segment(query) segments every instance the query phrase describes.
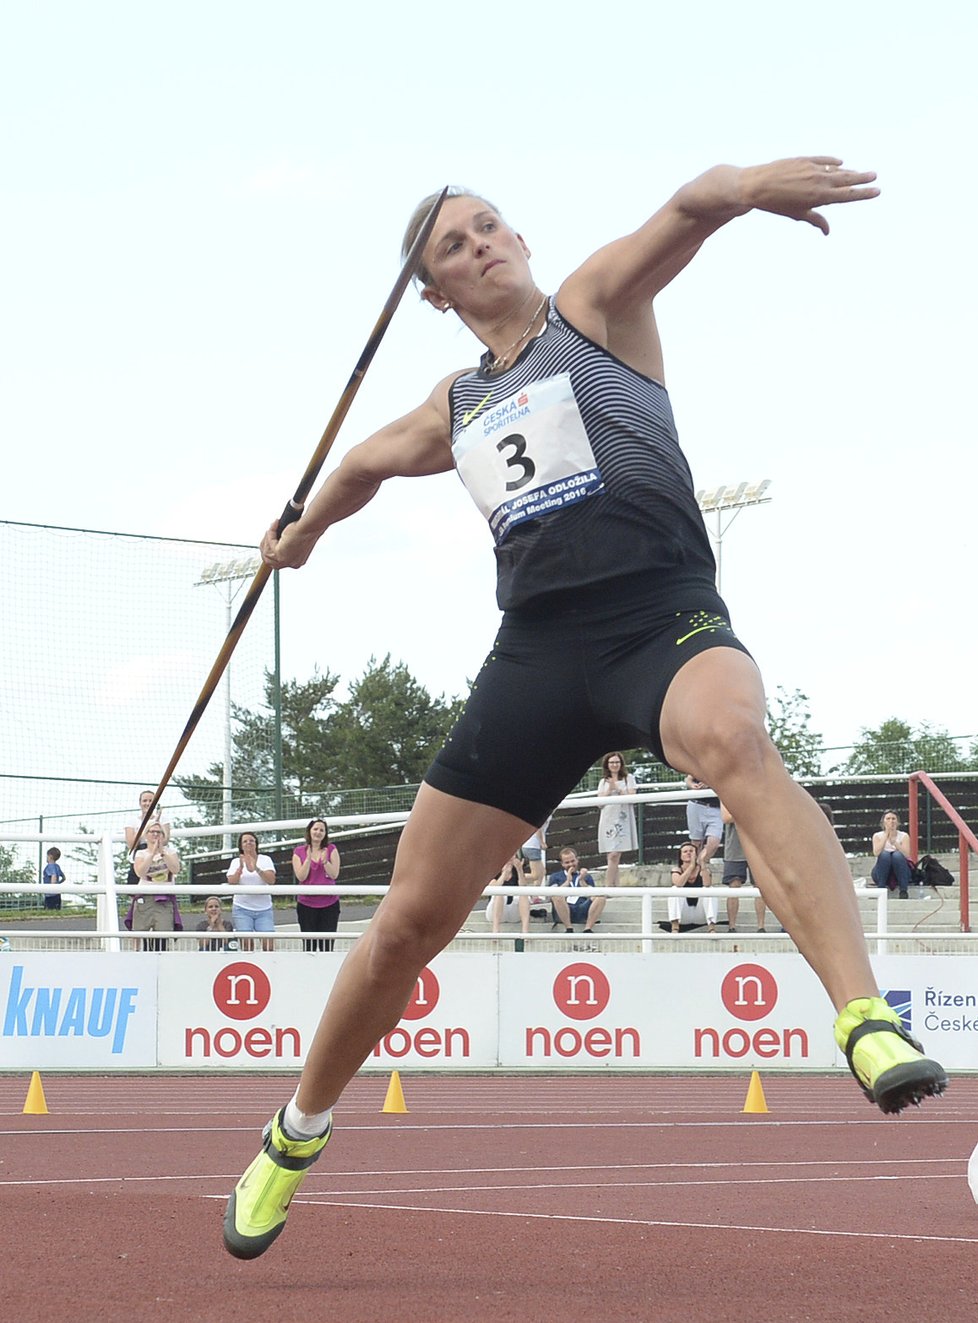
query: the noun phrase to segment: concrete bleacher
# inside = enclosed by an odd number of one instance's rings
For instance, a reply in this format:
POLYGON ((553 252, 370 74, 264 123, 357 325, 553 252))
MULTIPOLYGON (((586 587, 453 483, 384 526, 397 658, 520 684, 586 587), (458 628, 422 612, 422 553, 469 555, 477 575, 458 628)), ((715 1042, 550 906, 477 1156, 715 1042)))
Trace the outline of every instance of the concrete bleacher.
MULTIPOLYGON (((947 888, 911 887, 909 899, 901 900, 892 892, 888 903, 887 928, 894 944, 903 935, 935 937, 960 932, 960 909, 957 855, 936 855, 955 877, 956 885, 947 888)), ((780 926, 769 913, 764 934, 756 934, 753 896, 743 896, 736 934, 726 932, 726 897, 718 897, 719 914, 716 934, 708 934, 704 926, 675 935, 661 930, 653 943, 653 951, 728 949, 748 950, 761 954, 794 949, 789 938, 779 932, 780 926)), ((549 950, 597 949, 636 950, 641 946, 636 936, 641 930, 641 902, 621 896, 610 896, 597 929, 600 940, 591 944, 578 928, 573 937, 552 927, 548 905, 545 919, 531 919, 528 949, 549 950)), ((878 893, 870 878, 874 858, 862 856, 849 859, 866 936, 876 936, 878 893)), ((620 876, 622 892, 635 887, 669 887, 671 882, 671 865, 622 866, 620 876)), ((491 934, 491 922, 486 918, 486 898, 481 898, 461 931, 474 937, 491 934)), ((973 862, 969 878, 971 931, 978 932, 978 863, 973 862)), ((511 921, 502 923, 500 949, 507 950, 521 933, 514 913, 511 921)), ((658 924, 667 920, 666 896, 653 898, 653 923, 658 924)), ((452 943, 452 950, 483 949, 469 941, 452 943)), ((591 870, 597 886, 602 884, 603 870, 591 870)), ((722 863, 714 868, 715 884, 719 885, 722 863)))

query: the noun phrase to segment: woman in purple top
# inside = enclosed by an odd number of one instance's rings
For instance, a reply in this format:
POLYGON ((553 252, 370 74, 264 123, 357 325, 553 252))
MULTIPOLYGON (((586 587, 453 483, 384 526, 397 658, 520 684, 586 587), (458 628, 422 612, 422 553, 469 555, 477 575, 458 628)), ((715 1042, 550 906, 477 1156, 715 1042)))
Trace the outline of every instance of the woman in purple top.
MULTIPOLYGON (((298 846, 293 852, 292 865, 296 881, 316 887, 325 887, 336 881, 340 868, 340 857, 336 846, 329 842, 327 823, 321 819, 312 819, 305 828, 306 844, 298 846)), ((340 910, 339 895, 315 891, 297 895, 296 907, 299 926, 302 932, 336 932, 340 910)), ((304 950, 332 951, 334 944, 333 939, 319 939, 304 940, 304 950)))

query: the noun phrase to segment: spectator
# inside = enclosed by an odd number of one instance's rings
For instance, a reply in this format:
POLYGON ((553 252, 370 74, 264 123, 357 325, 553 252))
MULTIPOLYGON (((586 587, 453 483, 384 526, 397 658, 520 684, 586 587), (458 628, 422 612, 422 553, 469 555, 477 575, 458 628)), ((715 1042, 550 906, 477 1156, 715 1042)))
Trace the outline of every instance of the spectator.
MULTIPOLYGON (((709 934, 716 933, 717 904, 715 898, 702 893, 694 897, 677 894, 669 896, 667 904, 672 933, 680 933, 682 923, 694 925, 706 922, 709 934)), ((672 886, 678 888, 704 888, 711 886, 712 880, 709 870, 701 862, 696 843, 688 841, 679 848, 677 864, 671 872, 672 886)))
MULTIPOLYGON (((242 832, 238 840, 238 856, 230 862, 227 872, 228 882, 233 885, 273 887, 275 880, 275 868, 271 858, 259 852, 259 839, 253 832, 242 832)), ((272 895, 268 894, 243 893, 235 895, 232 905, 232 922, 235 931, 267 934, 275 931, 272 895)), ((273 939, 261 937, 262 951, 273 950, 273 939)), ((253 940, 245 939, 242 945, 245 950, 253 950, 253 940)))
MULTIPOLYGON (((599 921, 607 900, 604 896, 591 897, 579 894, 575 896, 554 895, 551 900, 554 917, 553 928, 562 923, 567 933, 573 933, 572 922, 584 922, 584 933, 593 933, 594 925, 599 921)), ((594 880, 587 869, 580 865, 577 852, 571 848, 565 848, 559 852, 561 868, 549 877, 549 886, 578 890, 595 887, 594 880)))
MULTIPOLYGON (((132 856, 136 849, 144 849, 148 846, 144 835, 137 841, 137 835, 146 813, 153 800, 154 792, 150 790, 144 790, 139 797, 139 812, 130 818, 124 828, 127 851, 129 858, 129 869, 126 884, 132 886, 138 885, 139 880, 133 867, 132 856)), ((162 828, 164 834, 163 843, 168 846, 171 832, 171 823, 162 820, 162 811, 158 806, 147 826, 154 822, 162 828)))
MULTIPOLYGON (((738 831, 729 810, 721 803, 721 817, 725 825, 722 885, 728 887, 740 887, 746 883, 753 885, 738 831)), ((728 932, 736 933, 739 914, 739 897, 727 897, 728 932)), ((755 912, 758 932, 764 934, 766 909, 764 899, 760 895, 755 898, 755 912)))
POLYGON ((523 845, 521 851, 523 858, 529 865, 529 884, 542 887, 544 880, 545 872, 546 835, 553 817, 548 817, 540 828, 523 845))
POLYGON ((880 825, 881 829, 874 834, 872 844, 876 859, 871 876, 878 888, 899 889, 899 898, 909 898, 907 889, 912 877, 912 869, 910 859, 910 839, 908 834, 901 830, 898 815, 889 809, 882 816, 880 825))
MULTIPOLYGON (((723 835, 723 828, 719 797, 688 800, 686 805, 687 823, 690 839, 697 849, 700 863, 705 867, 718 849, 723 835)), ((706 784, 688 774, 685 778, 686 788, 690 790, 702 790, 711 789, 706 784)))
POLYGON ((598 827, 598 851, 607 855, 607 865, 604 880, 605 886, 618 886, 621 852, 637 850, 638 845, 635 811, 631 804, 619 802, 617 796, 634 795, 636 788, 635 777, 628 772, 621 752, 613 752, 605 755, 602 761, 603 777, 596 792, 599 797, 614 797, 611 803, 601 808, 598 827))
MULTIPOLYGON (((530 909, 530 897, 524 893, 514 897, 496 896, 491 897, 487 909, 487 917, 491 917, 493 933, 499 933, 501 922, 515 900, 521 926, 522 938, 517 941, 515 950, 524 951, 524 940, 529 931, 530 909)), ((523 884, 522 864, 518 855, 514 855, 491 881, 490 886, 519 886, 523 884)))
MULTIPOLYGON (((146 831, 147 847, 136 852, 132 866, 137 878, 137 884, 149 887, 172 884, 181 867, 181 861, 176 851, 167 845, 163 825, 152 821, 146 831)), ((176 896, 147 894, 132 896, 124 925, 134 933, 181 931, 183 927, 176 896)), ((143 950, 159 951, 167 948, 169 942, 158 938, 143 943, 143 950)))
POLYGON ((206 899, 204 907, 204 917, 197 923, 195 931, 211 935, 199 938, 199 949, 203 951, 217 951, 229 949, 237 949, 237 942, 223 935, 234 932, 233 924, 225 917, 221 897, 211 896, 206 899))
MULTIPOLYGON (((42 884, 53 885, 61 885, 67 879, 58 862, 61 856, 61 851, 57 847, 53 847, 47 851, 46 858, 47 862, 42 872, 41 880, 42 884)), ((47 894, 43 896, 44 909, 58 910, 62 909, 62 897, 57 894, 47 894)))
MULTIPOLYGON (((340 870, 340 857, 337 847, 328 840, 328 824, 322 819, 312 819, 305 828, 306 844, 298 846, 293 852, 292 867, 296 881, 316 887, 326 887, 336 881, 340 870)), ((339 895, 318 891, 296 895, 296 909, 300 931, 336 934, 340 910, 339 895)), ((331 938, 304 939, 304 950, 333 951, 335 941, 331 938)))

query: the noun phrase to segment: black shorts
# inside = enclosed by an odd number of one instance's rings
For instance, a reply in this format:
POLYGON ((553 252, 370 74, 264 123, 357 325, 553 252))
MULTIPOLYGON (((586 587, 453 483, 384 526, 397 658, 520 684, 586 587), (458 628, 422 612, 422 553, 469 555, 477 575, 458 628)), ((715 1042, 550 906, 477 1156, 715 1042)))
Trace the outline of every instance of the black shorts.
POLYGON ((505 614, 495 643, 476 680, 464 712, 423 779, 444 793, 499 809, 537 827, 607 751, 645 747, 665 761, 658 734, 661 709, 670 682, 687 661, 705 650, 723 646, 747 653, 731 629, 723 601, 710 584, 695 583, 683 589, 684 608, 647 594, 633 580, 591 590, 543 611, 528 607, 505 614))

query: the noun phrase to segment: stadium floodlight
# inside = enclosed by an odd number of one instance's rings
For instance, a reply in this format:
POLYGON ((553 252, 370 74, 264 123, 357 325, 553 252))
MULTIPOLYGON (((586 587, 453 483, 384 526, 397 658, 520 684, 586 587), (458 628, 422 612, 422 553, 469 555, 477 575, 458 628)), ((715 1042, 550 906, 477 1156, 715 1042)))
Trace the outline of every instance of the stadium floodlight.
MULTIPOLYGON (((258 555, 215 563, 202 570, 195 586, 210 584, 215 586, 226 585, 224 596, 226 609, 225 634, 230 633, 233 621, 233 604, 243 584, 252 580, 263 562, 258 555)), ((228 663, 223 677, 225 706, 223 783, 222 792, 222 823, 227 828, 232 821, 232 778, 231 669, 228 663)), ((224 833, 224 850, 228 854, 232 847, 231 833, 224 833)))
POLYGON ((722 485, 712 489, 702 489, 695 495, 702 514, 715 516, 715 532, 706 524, 708 533, 716 545, 717 581, 717 592, 722 591, 722 560, 723 538, 742 509, 770 502, 771 498, 765 495, 771 479, 764 479, 755 483, 741 482, 735 485, 722 485))

